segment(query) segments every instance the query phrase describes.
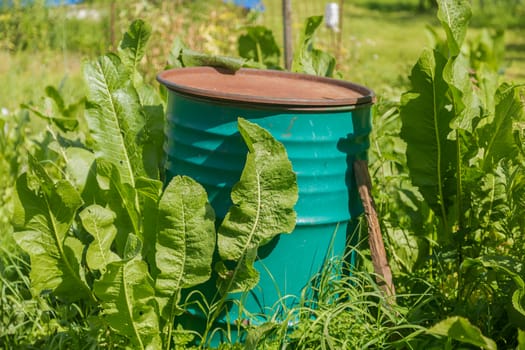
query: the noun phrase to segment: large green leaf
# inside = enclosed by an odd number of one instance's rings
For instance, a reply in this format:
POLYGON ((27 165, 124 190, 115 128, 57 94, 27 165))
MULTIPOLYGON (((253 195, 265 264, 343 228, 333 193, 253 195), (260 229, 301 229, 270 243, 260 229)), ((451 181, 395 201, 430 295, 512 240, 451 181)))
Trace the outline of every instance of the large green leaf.
MULTIPOLYGON (((257 248, 267 243, 280 233, 289 233, 294 229, 296 216, 293 208, 298 198, 298 192, 295 175, 285 149, 283 145, 274 139, 270 133, 255 124, 239 118, 238 123, 240 132, 249 150, 244 168, 240 180, 233 188, 231 195, 233 205, 229 210, 219 229, 218 236, 218 249, 221 258, 226 261, 240 261, 234 271, 220 274, 225 278, 219 281, 221 291, 247 290, 254 287, 257 282, 256 272, 251 266, 255 258, 257 248)), ((218 265, 218 269, 224 272, 222 266, 218 265)))
POLYGON ((144 198, 148 198, 156 202, 161 198, 163 185, 161 181, 148 178, 144 177, 138 177, 136 183, 136 189, 139 195, 144 198))
POLYGON ((163 185, 160 181, 148 178, 138 177, 136 183, 136 190, 139 196, 142 224, 141 230, 143 243, 142 254, 150 266, 150 272, 153 278, 155 278, 157 271, 153 268, 155 265, 155 248, 157 237, 157 231, 158 203, 162 194, 162 189, 163 185))
POLYGON ((98 187, 104 192, 105 200, 105 205, 116 214, 115 225, 118 230, 115 240, 118 254, 124 258, 124 251, 130 234, 134 235, 143 241, 141 226, 140 207, 137 192, 130 184, 123 181, 119 173, 119 168, 114 164, 103 159, 97 159, 96 163, 96 167, 98 187))
POLYGON ((104 272, 107 265, 114 261, 118 261, 119 257, 110 249, 117 232, 114 222, 116 217, 114 212, 99 205, 93 204, 86 208, 79 214, 82 224, 86 230, 92 235, 94 239, 90 244, 86 253, 86 262, 89 268, 95 270, 100 270, 104 272))
POLYGON ((172 296, 182 288, 187 288, 207 281, 211 274, 211 266, 216 237, 215 230, 215 215, 207 199, 207 195, 203 187, 190 178, 177 176, 171 180, 163 193, 159 203, 158 222, 158 231, 156 249, 156 264, 160 272, 156 281, 156 288, 161 296, 172 296))
POLYGON ((243 67, 246 61, 245 59, 232 57, 214 55, 210 55, 198 52, 188 49, 183 49, 181 52, 181 61, 185 67, 198 66, 209 66, 225 68, 232 71, 236 71, 243 67))
POLYGON ((450 124, 455 115, 453 103, 449 97, 449 88, 442 76, 447 60, 438 52, 425 50, 412 70, 411 76, 412 90, 401 97, 400 114, 402 122, 401 138, 407 143, 407 163, 413 184, 418 187, 425 200, 447 227, 448 208, 453 204, 456 191, 455 176, 457 165, 457 147, 455 142, 447 138, 451 131, 450 124))
POLYGON ((451 56, 456 56, 459 54, 462 45, 465 38, 469 20, 470 20, 472 14, 471 13, 470 2, 467 0, 438 0, 439 9, 438 12, 438 17, 447 35, 447 41, 449 48, 449 52, 451 56))
POLYGON ((516 154, 518 149, 513 136, 513 123, 521 119, 523 114, 523 104, 517 87, 503 82, 496 91, 495 100, 495 112, 492 121, 479 129, 479 137, 481 141, 481 145, 484 149, 484 154, 483 169, 487 171, 495 167, 501 158, 512 157, 516 154))
POLYGON ((22 104, 22 107, 27 109, 34 113, 35 115, 52 123, 64 132, 76 130, 79 124, 77 116, 84 104, 84 97, 71 104, 67 105, 59 91, 54 86, 47 86, 45 90, 46 96, 43 100, 43 104, 42 108, 27 104, 22 104))
MULTIPOLYGON (((479 225, 486 232, 493 232, 501 230, 500 226, 508 215, 510 198, 508 196, 507 187, 510 180, 504 170, 500 167, 495 169, 495 173, 485 173, 482 178, 477 178, 475 183, 469 182, 468 184, 472 190, 469 194, 474 204, 470 226, 474 228, 479 225)), ((496 239, 490 239, 495 243, 496 239)))
POLYGON ((164 338, 167 348, 171 340, 173 321, 174 317, 179 314, 178 303, 182 288, 188 288, 204 282, 210 278, 212 260, 215 247, 216 236, 215 229, 215 215, 208 201, 206 192, 202 186, 189 177, 176 176, 171 180, 163 193, 158 205, 157 236, 155 258, 159 273, 156 277, 156 288, 161 306, 162 317, 167 321, 164 338))
POLYGON ((101 305, 104 318, 111 328, 129 340, 132 349, 160 349, 161 345, 158 314, 158 307, 155 297, 153 281, 148 272, 148 267, 146 263, 137 259, 126 261, 111 262, 107 267, 107 271, 100 279, 94 282, 94 293, 101 301, 101 305))
POLYGON ((244 67, 247 68, 257 68, 262 69, 267 67, 251 60, 246 60, 245 58, 213 55, 195 51, 187 48, 184 44, 181 39, 177 37, 174 41, 172 49, 168 57, 168 68, 177 68, 197 66, 209 66, 227 69, 234 72, 244 67))
POLYGON ((119 56, 129 75, 133 79, 133 84, 139 97, 140 104, 144 113, 145 123, 142 135, 143 150, 142 155, 144 168, 149 177, 159 179, 159 171, 162 155, 162 147, 164 136, 163 132, 164 118, 163 101, 157 90, 150 85, 145 83, 142 76, 138 70, 138 65, 145 55, 146 45, 150 38, 151 34, 151 26, 141 20, 134 20, 124 35, 119 47, 119 56))
POLYGON ((427 330, 428 333, 437 336, 441 336, 448 337, 461 342, 471 344, 484 349, 491 350, 497 350, 497 345, 493 340, 484 336, 478 328, 470 323, 468 319, 462 317, 454 316, 442 321, 427 330))
POLYGON ((494 100, 498 86, 498 81, 500 76, 497 71, 493 71, 489 69, 487 65, 481 65, 477 72, 475 79, 477 80, 477 84, 479 87, 479 89, 475 89, 479 97, 480 102, 486 114, 494 115, 495 109, 495 102, 494 100))
POLYGON ((187 47, 179 36, 176 36, 172 44, 172 46, 167 58, 167 68, 180 68, 184 67, 182 60, 182 54, 183 50, 187 49, 187 47))
POLYGON ((30 275, 32 287, 37 294, 47 290, 53 291, 55 295, 69 300, 92 299, 91 293, 85 282, 80 266, 83 246, 79 240, 68 235, 76 213, 82 204, 80 196, 70 183, 62 180, 54 184, 49 178, 43 177, 45 173, 40 171, 41 186, 30 180, 28 173, 21 175, 17 181, 16 186, 17 192, 14 223, 18 231, 14 233, 14 237, 19 246, 30 255, 31 263, 31 271, 30 275))
POLYGON ((146 45, 149 40, 152 31, 151 26, 142 20, 139 19, 132 22, 128 30, 124 35, 118 49, 119 56, 123 63, 131 73, 130 74, 134 79, 134 80, 138 78, 140 83, 142 80, 140 74, 137 74, 137 69, 140 62, 145 55, 146 45))
POLYGON ((85 115, 91 135, 94 141, 93 147, 98 157, 103 157, 117 166, 123 182, 128 183, 134 186, 135 176, 146 175, 143 163, 142 148, 144 141, 144 129, 146 122, 140 103, 138 95, 130 80, 129 72, 116 55, 110 54, 100 57, 95 61, 83 63, 83 71, 88 90, 88 100, 85 115))
POLYGON ((231 270, 223 260, 216 263, 215 268, 219 278, 219 287, 222 293, 244 291, 249 290, 256 286, 259 281, 259 272, 255 269, 254 264, 257 258, 257 247, 246 248, 244 256, 240 258, 234 271, 231 270))
POLYGON ((280 50, 274 38, 272 31, 262 26, 254 26, 246 28, 247 32, 238 37, 238 47, 239 55, 249 60, 252 60, 261 64, 269 68, 279 68, 281 56, 280 50))
POLYGON ((314 48, 314 35, 319 26, 321 25, 323 18, 322 16, 313 16, 306 20, 300 48, 294 55, 292 66, 292 71, 314 75, 331 77, 334 73, 336 61, 334 57, 327 52, 314 48))
POLYGON ((496 271, 503 276, 510 277, 514 283, 516 288, 511 297, 511 303, 515 310, 523 316, 525 316, 525 283, 519 271, 520 262, 512 257, 497 255, 492 256, 486 255, 475 259, 469 258, 465 259, 461 265, 464 274, 468 274, 471 267, 481 266, 488 270, 496 271))
MULTIPOLYGON (((472 133, 475 121, 481 117, 481 102, 476 92, 469 74, 469 63, 466 56, 461 54, 453 58, 449 59, 443 71, 443 78, 449 86, 454 107, 455 115, 451 125, 454 130, 461 129, 472 133)), ((457 136, 453 134, 449 137, 454 138, 457 136)))
POLYGON ((161 170, 163 161, 164 127, 165 115, 162 101, 159 95, 150 85, 143 84, 138 87, 139 95, 146 120, 146 124, 144 129, 143 160, 145 170, 148 176, 153 179, 160 179, 161 170))
POLYGON ((80 193, 85 203, 94 203, 100 195, 98 186, 96 180, 95 159, 95 155, 91 152, 85 149, 76 147, 68 147, 64 153, 66 163, 65 166, 65 171, 68 178, 74 186, 76 190, 80 193))

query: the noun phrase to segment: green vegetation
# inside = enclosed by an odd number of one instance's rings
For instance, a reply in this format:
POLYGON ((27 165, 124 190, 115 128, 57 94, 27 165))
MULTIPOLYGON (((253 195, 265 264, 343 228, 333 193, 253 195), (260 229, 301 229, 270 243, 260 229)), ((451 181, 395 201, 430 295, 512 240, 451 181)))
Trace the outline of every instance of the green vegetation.
MULTIPOLYGON (((428 31, 429 26, 433 31, 439 31, 440 25, 436 17, 434 8, 428 8, 422 12, 418 9, 419 1, 413 0, 355 0, 344 1, 341 38, 341 46, 338 51, 338 35, 322 25, 317 40, 321 48, 330 52, 336 56, 338 67, 344 78, 373 88, 379 96, 385 96, 391 99, 396 99, 409 83, 407 79, 412 65, 418 58, 422 49, 432 45, 432 38, 428 31)), ((520 82, 525 81, 525 64, 523 58, 523 48, 524 40, 522 19, 525 15, 525 5, 516 5, 517 1, 484 1, 484 7, 480 7, 482 1, 472 0, 473 13, 471 27, 468 34, 468 39, 477 37, 483 29, 505 29, 504 42, 507 47, 501 69, 508 80, 520 82), (513 11, 509 11, 508 3, 513 3, 513 11)), ((325 1, 310 1, 294 6, 293 18, 296 43, 299 39, 299 30, 308 16, 324 14, 325 1)), ((276 33, 281 33, 280 0, 268 0, 264 2, 272 12, 261 16, 260 21, 276 33)), ((282 43, 282 35, 276 35, 277 42, 282 43)))
MULTIPOLYGON (((257 248, 279 233, 294 230, 295 177, 283 147, 264 130, 240 118, 239 129, 248 150, 245 168, 232 194, 236 201, 219 228, 202 186, 187 177, 176 177, 162 188, 162 132, 165 104, 162 90, 153 81, 154 74, 166 66, 211 64, 278 68, 282 61, 278 36, 260 25, 269 20, 224 4, 199 1, 177 3, 177 17, 165 2, 137 2, 135 7, 93 1, 84 6, 98 8, 103 19, 115 17, 113 23, 67 17, 68 9, 35 7, 35 31, 20 32, 19 27, 31 25, 26 9, 1 12, 3 36, 0 69, 8 90, 0 98, 1 107, 8 108, 0 116, 0 345, 5 349, 182 348, 205 347, 215 332, 244 331, 244 344, 224 342, 220 348, 277 349, 350 349, 363 348, 413 349, 520 349, 525 347, 525 157, 524 144, 525 90, 520 66, 523 61, 522 23, 494 4, 471 7, 469 1, 440 0, 438 14, 418 12, 417 1, 357 1, 345 6, 345 18, 357 35, 339 51, 326 49, 334 39, 318 17, 310 17, 297 46, 293 70, 322 75, 336 75, 375 87, 378 92, 369 164, 375 182, 375 197, 398 294, 395 304, 385 298, 372 271, 365 234, 355 248, 360 260, 350 276, 333 277, 333 271, 344 262, 328 261, 317 289, 304 291, 303 304, 262 325, 238 324, 236 330, 222 329, 214 323, 224 309, 227 292, 246 292, 257 283, 257 273, 252 266, 257 248), (214 270, 220 292, 211 303, 201 300, 207 323, 200 334, 174 323, 187 307, 181 292, 208 280, 214 270), (279 195, 260 193, 262 202, 251 201, 256 188, 274 189, 279 188, 279 195), (153 25, 131 19, 145 13, 153 25), (111 36, 124 37, 118 46, 111 36), (42 70, 38 59, 48 63, 42 70)), ((522 3, 507 1, 517 16, 525 11, 522 3)), ((266 23, 276 33, 276 23, 266 23)))
MULTIPOLYGON (((118 55, 108 54, 84 63, 83 70, 88 92, 84 115, 89 132, 82 130, 74 113, 75 105, 66 107, 58 91, 48 87, 48 93, 58 110, 36 114, 49 120, 55 159, 30 157, 29 170, 17 178, 13 221, 16 231, 12 234, 16 242, 30 258, 31 266, 30 278, 32 294, 52 293, 63 304, 82 303, 89 311, 92 320, 123 338, 127 339, 129 346, 139 349, 171 348, 174 318, 184 312, 180 305, 181 291, 207 281, 211 276, 215 243, 221 260, 215 263, 221 296, 209 321, 211 325, 222 311, 227 293, 248 291, 258 283, 258 273, 253 267, 257 249, 278 234, 292 231, 295 225, 294 205, 297 200, 295 177, 283 146, 257 125, 240 118, 237 124, 248 149, 245 168, 237 186, 232 191, 233 205, 215 232, 215 211, 208 205, 206 191, 192 179, 178 176, 171 179, 164 190, 160 177, 164 112, 161 99, 155 89, 145 83, 136 66, 145 54, 145 46, 151 34, 151 28, 142 21, 134 21, 120 44, 118 55)), ((207 331, 201 342, 207 342, 207 331)))

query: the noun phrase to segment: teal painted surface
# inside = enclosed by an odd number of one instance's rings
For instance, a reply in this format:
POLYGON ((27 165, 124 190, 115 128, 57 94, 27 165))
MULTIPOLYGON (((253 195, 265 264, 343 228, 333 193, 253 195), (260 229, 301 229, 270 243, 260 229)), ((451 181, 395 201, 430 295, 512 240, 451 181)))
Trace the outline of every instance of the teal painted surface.
MULTIPOLYGON (((237 130, 237 117, 243 117, 265 128, 278 140, 284 144, 297 176, 299 199, 295 208, 297 215, 297 227, 291 235, 283 235, 260 250, 256 267, 261 275, 260 284, 247 296, 245 307, 250 313, 271 316, 282 309, 276 303, 283 296, 291 296, 286 299, 286 307, 291 306, 299 300, 301 291, 321 268, 325 260, 333 256, 343 256, 351 219, 361 214, 362 209, 353 178, 352 163, 355 158, 365 158, 369 145, 368 136, 371 129, 371 118, 370 105, 356 109, 352 106, 311 110, 292 110, 264 105, 238 104, 187 96, 170 90, 168 101, 165 151, 167 180, 176 175, 189 175, 206 188, 211 203, 218 217, 223 217, 231 204, 230 189, 239 179, 245 160, 247 150, 237 130)), ((231 322, 238 317, 234 309, 229 316, 231 322)), ((203 288, 214 288, 211 283, 203 288)))

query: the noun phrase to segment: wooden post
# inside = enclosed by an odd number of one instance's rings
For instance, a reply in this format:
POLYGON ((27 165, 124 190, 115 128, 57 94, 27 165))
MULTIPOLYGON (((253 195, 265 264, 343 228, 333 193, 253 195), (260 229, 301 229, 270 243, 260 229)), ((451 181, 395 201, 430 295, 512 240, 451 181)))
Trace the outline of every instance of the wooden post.
POLYGON ((292 13, 291 0, 282 0, 283 27, 283 36, 284 56, 285 66, 286 70, 291 70, 293 55, 293 49, 292 26, 292 13))
POLYGON ((395 303, 395 288, 390 267, 388 262, 377 215, 371 192, 371 181, 366 160, 356 160, 353 165, 358 191, 362 201, 365 215, 367 220, 369 237, 369 244, 375 273, 379 276, 378 283, 385 293, 390 304, 395 303))
POLYGON ((339 31, 337 34, 337 45, 336 58, 337 62, 341 62, 341 54, 343 31, 344 10, 343 5, 344 7, 344 0, 339 0, 339 31))
POLYGON ((110 3, 110 15, 109 22, 110 20, 109 27, 109 31, 111 51, 116 52, 116 46, 115 31, 116 11, 116 0, 112 0, 110 3))

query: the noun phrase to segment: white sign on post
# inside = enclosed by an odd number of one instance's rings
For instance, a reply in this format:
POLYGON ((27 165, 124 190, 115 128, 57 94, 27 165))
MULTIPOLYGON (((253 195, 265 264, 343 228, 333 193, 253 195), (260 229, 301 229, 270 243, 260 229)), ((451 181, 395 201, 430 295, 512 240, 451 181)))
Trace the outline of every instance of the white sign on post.
POLYGON ((331 2, 326 5, 325 10, 325 26, 331 29, 335 32, 339 31, 339 7, 338 3, 332 2, 331 2))

